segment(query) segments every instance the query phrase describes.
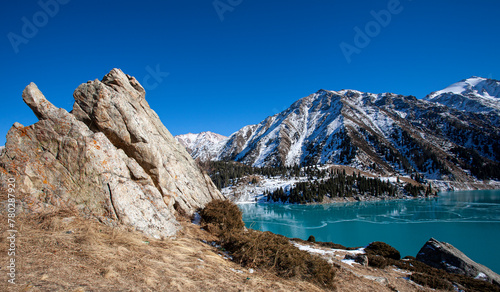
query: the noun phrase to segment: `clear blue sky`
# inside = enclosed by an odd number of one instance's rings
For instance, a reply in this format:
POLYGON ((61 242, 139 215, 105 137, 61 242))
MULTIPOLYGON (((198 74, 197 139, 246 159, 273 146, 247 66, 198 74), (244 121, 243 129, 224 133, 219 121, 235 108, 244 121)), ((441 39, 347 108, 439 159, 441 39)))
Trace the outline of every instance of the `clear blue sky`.
POLYGON ((331 1, 218 0, 219 14, 211 0, 153 1, 102 1, 58 0, 69 3, 49 6, 50 15, 35 1, 6 1, 0 14, 1 81, 2 103, 0 110, 0 145, 4 144, 7 131, 15 121, 28 125, 36 122, 36 117, 22 101, 21 92, 29 82, 35 82, 49 100, 57 106, 70 110, 73 103, 72 93, 78 85, 89 80, 100 79, 115 66, 134 76, 142 83, 157 66, 165 74, 157 80, 150 78, 146 98, 173 135, 210 130, 227 136, 245 125, 257 123, 287 107, 296 100, 320 89, 338 90, 347 88, 376 93, 391 92, 420 97, 474 75, 500 79, 499 39, 500 19, 500 0, 485 1, 445 0, 441 1, 401 0, 399 6, 395 1, 331 1), (356 26, 365 33, 368 24, 370 43, 358 42, 357 53, 352 54, 348 63, 340 47, 341 42, 355 47, 356 26), (370 11, 388 10, 391 5, 391 19, 383 18, 383 25, 372 23, 377 20, 370 11), (23 19, 39 26, 35 32, 29 30, 23 19))

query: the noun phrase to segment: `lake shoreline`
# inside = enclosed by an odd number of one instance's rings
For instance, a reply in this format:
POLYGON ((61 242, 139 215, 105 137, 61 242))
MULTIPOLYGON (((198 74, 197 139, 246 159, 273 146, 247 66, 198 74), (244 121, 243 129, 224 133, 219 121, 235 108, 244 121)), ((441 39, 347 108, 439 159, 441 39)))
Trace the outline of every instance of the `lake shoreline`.
MULTIPOLYGON (((418 184, 417 182, 410 180, 406 177, 388 177, 380 178, 379 179, 390 181, 397 189, 396 195, 390 196, 386 194, 377 196, 374 196, 369 193, 363 195, 354 193, 352 196, 332 197, 325 195, 322 202, 306 202, 303 204, 325 204, 343 202, 375 201, 418 199, 432 197, 436 197, 438 193, 444 192, 455 191, 490 190, 500 190, 500 181, 490 180, 478 180, 462 182, 458 181, 434 180, 428 180, 421 185, 425 188, 430 185, 432 190, 432 194, 426 194, 424 190, 419 191, 417 196, 410 195, 405 189, 405 185, 409 183, 413 185, 418 184)), ((291 187, 300 182, 309 181, 304 177, 289 179, 284 179, 277 177, 272 177, 267 179, 259 178, 257 183, 251 183, 250 179, 243 179, 235 182, 234 184, 224 188, 221 191, 226 198, 238 204, 259 203, 264 203, 268 202, 264 192, 273 192, 280 188, 284 189, 286 193, 291 187)), ((281 204, 290 204, 286 202, 278 202, 281 204)))
POLYGON ((500 238, 498 231, 500 227, 500 190, 440 192, 436 197, 425 197, 415 198, 411 197, 386 200, 356 201, 352 200, 337 200, 328 204, 309 204, 305 205, 261 202, 257 204, 238 204, 243 213, 243 218, 248 228, 276 233, 291 238, 299 238, 305 240, 312 234, 317 241, 338 243, 347 247, 364 246, 374 241, 386 242, 400 251, 402 256, 407 255, 415 256, 424 243, 432 237, 440 241, 448 242, 458 248, 473 260, 488 267, 496 272, 500 271, 499 259, 486 251, 495 248, 500 238))

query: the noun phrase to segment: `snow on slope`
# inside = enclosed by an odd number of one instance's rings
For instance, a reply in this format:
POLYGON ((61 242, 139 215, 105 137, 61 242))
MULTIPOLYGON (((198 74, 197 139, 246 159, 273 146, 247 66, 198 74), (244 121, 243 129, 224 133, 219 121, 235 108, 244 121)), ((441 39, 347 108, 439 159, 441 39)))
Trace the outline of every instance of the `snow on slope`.
POLYGON ((203 160, 209 160, 216 157, 219 150, 224 144, 228 137, 208 131, 197 134, 191 133, 180 135, 175 136, 175 139, 182 145, 183 145, 192 156, 194 159, 199 158, 203 160))
POLYGON ((222 189, 221 192, 225 197, 231 199, 234 203, 240 204, 255 203, 259 201, 263 202, 266 198, 263 196, 264 192, 273 192, 282 187, 286 191, 287 191, 298 182, 304 182, 309 179, 306 177, 284 179, 280 177, 266 177, 268 178, 261 177, 261 181, 256 184, 241 184, 231 185, 222 189))
POLYGON ((425 100, 434 102, 445 105, 449 107, 464 111, 483 113, 494 112, 500 114, 500 81, 496 80, 479 77, 472 77, 453 84, 444 89, 432 93, 425 97, 425 100))
POLYGON ((443 94, 447 93, 460 94, 473 93, 480 96, 491 99, 494 98, 500 98, 500 89, 499 82, 494 80, 480 77, 472 77, 453 84, 442 90, 436 91, 427 96, 430 101, 437 96, 443 94))
POLYGON ((191 148, 192 147, 199 136, 201 134, 197 134, 189 133, 188 134, 184 134, 175 136, 176 140, 180 142, 183 146, 187 148, 191 148))
POLYGON ((332 98, 333 94, 329 91, 321 90, 316 93, 299 100, 282 112, 266 119, 259 124, 246 127, 231 136, 217 158, 235 160, 255 166, 284 165, 294 165, 300 163, 304 157, 310 155, 307 145, 317 144, 329 138, 332 133, 338 132, 342 124, 340 95, 332 98))
POLYGON ((193 134, 185 138, 194 148, 193 157, 208 160, 231 160, 258 167, 327 164, 338 164, 350 166, 384 176, 405 175, 420 173, 428 179, 455 179, 466 182, 471 181, 471 176, 489 174, 499 162, 500 136, 500 81, 474 77, 462 81, 427 96, 425 100, 419 100, 412 96, 406 96, 389 93, 374 94, 351 90, 330 91, 322 90, 298 100, 285 110, 256 124, 246 126, 234 133, 228 139, 215 143, 207 144, 191 142, 199 138, 193 134), (482 157, 477 157, 485 167, 483 172, 467 164, 468 153, 477 153, 482 157))
MULTIPOLYGON (((382 164, 383 172, 392 172, 397 165, 389 166, 379 159, 374 161, 374 155, 387 156, 373 141, 361 142, 369 136, 377 136, 380 143, 387 143, 395 133, 400 133, 399 128, 408 128, 410 119, 412 124, 419 123, 429 109, 434 110, 440 106, 420 101, 413 97, 406 97, 390 93, 374 94, 351 90, 330 91, 320 90, 299 100, 282 112, 267 118, 257 125, 246 126, 235 133, 216 150, 210 149, 211 153, 218 152, 216 160, 233 160, 258 167, 283 165, 336 163, 358 165, 382 164), (353 158, 355 149, 359 149, 353 158)), ((426 139, 422 128, 411 131, 419 139, 426 139)), ((483 79, 470 81, 478 89, 483 79)), ((437 136, 434 142, 444 143, 437 136)), ((441 107, 439 111, 449 112, 445 108, 441 107)), ((458 84, 453 90, 458 91, 458 84)), ((401 148, 405 153, 409 150, 401 148)))

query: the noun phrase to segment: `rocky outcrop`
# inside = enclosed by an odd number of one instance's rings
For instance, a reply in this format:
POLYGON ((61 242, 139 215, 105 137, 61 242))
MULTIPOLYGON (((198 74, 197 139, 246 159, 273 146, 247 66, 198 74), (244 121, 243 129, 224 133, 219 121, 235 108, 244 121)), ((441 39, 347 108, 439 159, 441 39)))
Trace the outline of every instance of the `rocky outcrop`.
POLYGON ((114 69, 101 81, 95 80, 79 86, 74 93, 75 101, 73 113, 77 118, 87 124, 92 131, 104 133, 117 148, 123 149, 128 156, 135 159, 151 178, 169 205, 174 203, 177 209, 190 214, 213 199, 221 196, 207 175, 200 172, 195 162, 184 148, 180 146, 162 123, 157 115, 149 106, 145 99, 145 91, 135 78, 126 75, 118 69, 114 69))
POLYGON ((484 280, 500 286, 500 276, 486 267, 473 261, 455 247, 448 243, 440 242, 433 238, 430 238, 420 250, 416 258, 420 261, 430 266, 445 270, 450 273, 460 274, 474 278, 484 280))
POLYGON ((15 177, 23 208, 36 212, 55 210, 62 207, 73 207, 108 224, 124 223, 155 237, 173 236, 179 227, 174 215, 178 211, 189 215, 213 199, 222 197, 207 175, 201 172, 189 154, 177 143, 145 100, 145 91, 134 78, 115 68, 101 80, 90 81, 78 87, 74 94, 75 99, 74 110, 70 113, 51 104, 33 82, 23 91, 23 99, 39 119, 36 124, 26 127, 17 123, 9 130, 5 147, 0 156, 0 172, 3 177, 15 177))
POLYGON ((368 264, 368 259, 367 255, 363 254, 352 254, 348 253, 344 256, 344 260, 355 260, 353 261, 363 266, 367 266, 368 264))

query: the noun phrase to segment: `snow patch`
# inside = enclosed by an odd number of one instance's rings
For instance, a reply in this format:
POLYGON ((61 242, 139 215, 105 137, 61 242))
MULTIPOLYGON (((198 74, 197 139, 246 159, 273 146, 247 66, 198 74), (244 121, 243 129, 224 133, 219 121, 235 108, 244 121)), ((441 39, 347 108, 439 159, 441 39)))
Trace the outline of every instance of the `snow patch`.
POLYGON ((292 242, 295 246, 301 250, 316 254, 323 255, 334 255, 337 253, 341 252, 353 255, 364 254, 365 254, 365 252, 364 248, 361 248, 354 250, 332 249, 328 248, 321 249, 317 248, 307 245, 303 245, 296 242, 292 242))
POLYGON ((483 273, 481 272, 479 272, 477 276, 474 278, 476 279, 484 281, 489 281, 489 277, 483 273))

